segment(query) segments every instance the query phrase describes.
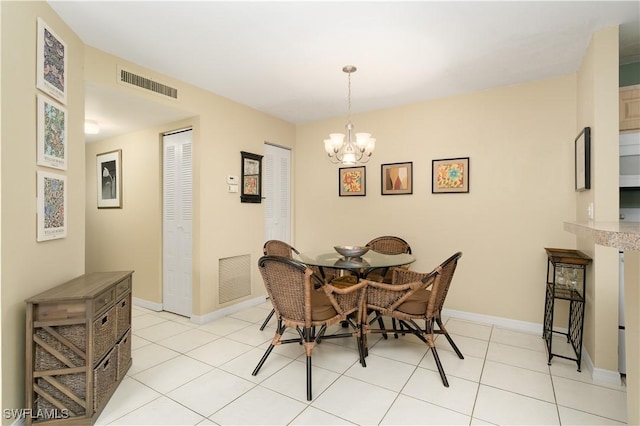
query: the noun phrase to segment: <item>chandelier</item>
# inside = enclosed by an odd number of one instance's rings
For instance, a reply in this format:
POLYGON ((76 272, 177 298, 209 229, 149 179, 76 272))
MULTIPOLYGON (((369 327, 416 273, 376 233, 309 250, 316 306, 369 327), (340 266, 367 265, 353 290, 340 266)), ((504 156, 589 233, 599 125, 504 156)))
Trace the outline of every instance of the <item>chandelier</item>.
POLYGON ((344 133, 333 133, 329 135, 329 139, 324 140, 325 149, 331 162, 335 164, 351 165, 368 162, 375 148, 375 138, 371 138, 371 134, 367 133, 354 133, 354 127, 351 121, 351 74, 358 69, 352 65, 347 65, 341 70, 348 74, 348 121, 346 125, 346 141, 344 133))

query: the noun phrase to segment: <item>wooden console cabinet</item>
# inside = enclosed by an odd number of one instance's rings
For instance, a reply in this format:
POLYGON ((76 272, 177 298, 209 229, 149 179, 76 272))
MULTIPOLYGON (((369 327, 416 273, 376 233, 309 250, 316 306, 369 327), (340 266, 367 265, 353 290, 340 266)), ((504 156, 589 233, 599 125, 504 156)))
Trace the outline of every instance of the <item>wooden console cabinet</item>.
POLYGON ((131 365, 131 305, 132 271, 94 273, 83 275, 26 300, 26 381, 25 416, 26 424, 93 424, 131 365))

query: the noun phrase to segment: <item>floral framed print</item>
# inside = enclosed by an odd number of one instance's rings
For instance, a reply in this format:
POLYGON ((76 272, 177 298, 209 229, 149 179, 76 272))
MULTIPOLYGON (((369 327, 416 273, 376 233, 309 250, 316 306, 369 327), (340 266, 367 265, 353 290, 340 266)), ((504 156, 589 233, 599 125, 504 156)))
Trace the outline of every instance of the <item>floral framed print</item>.
POLYGON ((432 193, 469 193, 469 168, 470 164, 469 157, 456 158, 432 160, 432 193))
POLYGON ((339 196, 366 196, 366 169, 364 165, 359 167, 341 168, 339 170, 339 196))
POLYGON ((60 102, 66 105, 67 97, 67 45, 41 18, 37 18, 37 76, 36 87, 54 98, 60 102))
POLYGON ((67 110, 56 102, 43 95, 37 94, 37 164, 40 165, 63 170, 67 169, 67 110))
POLYGON ((53 173, 42 171, 37 171, 37 242, 55 239, 65 238, 67 233, 67 197, 66 176, 61 174, 53 173))
POLYGON ((578 192, 590 189, 590 179, 591 175, 590 170, 590 127, 585 127, 578 135, 574 141, 575 145, 575 191, 578 192))
POLYGON ((241 186, 242 190, 241 195, 241 203, 261 203, 261 186, 262 168, 261 164, 263 156, 242 151, 241 150, 242 170, 242 179, 241 186))
POLYGON ((97 191, 97 208, 122 208, 122 149, 96 155, 97 191))
POLYGON ((388 195, 412 194, 413 177, 412 170, 412 162, 401 163, 381 164, 381 195, 388 195))

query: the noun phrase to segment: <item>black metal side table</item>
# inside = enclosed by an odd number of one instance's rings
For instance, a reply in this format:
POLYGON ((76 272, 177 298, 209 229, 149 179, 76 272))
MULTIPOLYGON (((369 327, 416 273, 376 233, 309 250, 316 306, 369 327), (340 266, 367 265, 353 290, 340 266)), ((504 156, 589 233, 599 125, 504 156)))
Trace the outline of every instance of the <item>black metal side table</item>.
POLYGON ((551 365, 551 359, 555 356, 576 361, 579 373, 581 369, 581 361, 586 291, 586 266, 593 260, 581 252, 576 250, 552 248, 545 248, 548 256, 545 302, 545 308, 543 326, 543 338, 546 344, 549 365, 551 365), (569 314, 567 332, 560 331, 553 328, 554 320, 554 309, 556 300, 569 300, 569 314), (567 342, 571 344, 575 357, 554 353, 552 347, 554 333, 567 336, 567 342))

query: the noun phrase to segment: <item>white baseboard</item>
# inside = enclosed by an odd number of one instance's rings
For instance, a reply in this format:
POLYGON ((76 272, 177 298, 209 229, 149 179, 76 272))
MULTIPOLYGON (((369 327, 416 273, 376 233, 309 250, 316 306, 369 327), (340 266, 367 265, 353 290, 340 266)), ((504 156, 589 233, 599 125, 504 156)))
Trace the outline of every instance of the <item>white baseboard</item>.
POLYGON ((266 296, 260 296, 255 298, 243 301, 237 304, 226 307, 209 313, 205 315, 199 316, 195 315, 191 316, 191 322, 201 325, 250 307, 258 305, 264 303, 266 299, 266 296))
MULTIPOLYGON (((498 326, 507 329, 532 333, 542 336, 543 324, 527 322, 505 318, 448 309, 443 309, 442 314, 449 317, 464 320, 498 326)), ((620 372, 595 368, 586 348, 583 345, 582 354, 582 370, 586 369, 592 380, 596 383, 614 385, 621 385, 620 372)), ((553 329, 565 333, 567 329, 555 328, 553 329)))
POLYGON ((461 311, 447 309, 443 309, 442 314, 450 317, 475 322, 493 325, 508 329, 533 333, 537 333, 542 337, 542 324, 528 322, 499 317, 461 311))
POLYGON ((133 297, 132 300, 133 305, 148 309, 154 311, 159 312, 163 310, 163 304, 154 302, 148 301, 144 299, 133 297))

